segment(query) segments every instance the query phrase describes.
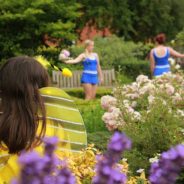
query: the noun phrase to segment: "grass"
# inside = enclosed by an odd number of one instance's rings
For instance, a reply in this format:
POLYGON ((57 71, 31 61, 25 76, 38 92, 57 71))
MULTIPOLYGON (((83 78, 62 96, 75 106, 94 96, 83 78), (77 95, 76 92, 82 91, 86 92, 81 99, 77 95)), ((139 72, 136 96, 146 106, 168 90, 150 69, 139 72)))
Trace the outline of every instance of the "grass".
MULTIPOLYGON (((76 103, 85 103, 83 102, 84 100, 84 93, 83 88, 71 88, 67 89, 64 89, 66 93, 67 92, 72 98, 74 98, 75 101, 76 99, 76 103)), ((93 101, 99 100, 102 96, 106 95, 111 94, 112 90, 112 87, 98 87, 97 89, 96 100, 93 101)))
POLYGON ((107 149, 107 144, 109 140, 110 136, 111 138, 112 133, 108 131, 100 131, 96 132, 90 133, 87 134, 88 138, 88 143, 90 144, 94 144, 97 149, 103 152, 107 149))
POLYGON ((105 111, 101 108, 100 102, 100 98, 105 95, 110 95, 112 91, 112 88, 110 88, 98 87, 96 99, 89 101, 85 101, 83 97, 83 90, 82 88, 70 89, 65 89, 65 90, 72 98, 80 111, 84 121, 88 137, 88 143, 91 144, 95 144, 95 147, 102 151, 104 151, 106 149, 107 143, 108 140, 111 135, 105 126, 104 122, 102 120, 102 115, 103 115, 105 111))

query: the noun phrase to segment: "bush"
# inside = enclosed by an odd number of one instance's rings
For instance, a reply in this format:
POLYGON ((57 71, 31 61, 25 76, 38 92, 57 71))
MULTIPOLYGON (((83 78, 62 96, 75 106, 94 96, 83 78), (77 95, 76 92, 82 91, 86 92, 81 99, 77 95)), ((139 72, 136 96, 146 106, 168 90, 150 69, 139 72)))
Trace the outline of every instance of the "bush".
POLYGON ((107 130, 101 118, 104 112, 104 110, 102 110, 98 101, 95 102, 97 103, 91 102, 90 102, 83 104, 77 105, 80 111, 84 121, 87 132, 90 133, 100 131, 107 131, 107 130))
POLYGON ((112 134, 111 132, 105 131, 99 131, 97 132, 89 133, 87 134, 88 138, 88 144, 94 144, 97 149, 103 152, 106 151, 107 147, 107 143, 109 139, 112 134))
POLYGON ((143 168, 147 171, 150 164, 148 159, 153 157, 157 154, 167 150, 172 146, 182 142, 184 139, 183 135, 184 121, 184 92, 181 88, 183 85, 183 74, 169 74, 169 73, 158 78, 151 80, 146 76, 141 75, 137 77, 136 81, 131 84, 117 87, 113 90, 114 97, 106 96, 101 98, 102 107, 107 110, 102 117, 106 125, 109 130, 116 130, 125 131, 127 135, 131 138, 134 144, 132 151, 126 154, 131 168, 135 172, 138 168, 143 168))
POLYGON ((174 42, 174 45, 182 47, 184 46, 184 29, 176 35, 176 42, 174 42))
POLYGON ((124 129, 127 134, 132 140, 134 144, 133 145, 133 149, 128 153, 124 156, 128 159, 130 166, 131 170, 135 172, 137 170, 140 168, 144 168, 147 172, 150 165, 149 160, 149 159, 154 157, 155 154, 160 153, 167 150, 168 149, 172 146, 181 143, 183 140, 183 136, 181 132, 181 127, 184 128, 182 119, 176 117, 172 114, 168 113, 168 107, 158 102, 152 110, 147 117, 145 121, 137 124, 130 124, 124 129))
POLYGON ((149 76, 150 76, 150 73, 149 62, 144 60, 139 60, 135 58, 131 58, 131 59, 128 60, 128 59, 124 61, 121 65, 115 65, 115 69, 117 70, 131 80, 135 80, 138 75, 143 74, 149 76))
POLYGON ((4 58, 8 58, 13 56, 22 55, 36 55, 36 48, 42 44, 42 39, 45 34, 57 39, 62 39, 62 42, 58 45, 69 45, 64 42, 70 42, 76 39, 77 35, 74 31, 76 24, 76 20, 82 15, 78 11, 81 6, 80 4, 75 2, 71 3, 68 1, 59 1, 55 0, 51 1, 45 1, 41 0, 33 1, 25 1, 27 0, 15 1, 10 0, 8 1, 1 1, 0 12, 1 12, 0 27, 0 40, 1 38, 0 47, 0 60, 4 58))
POLYGON ((51 47, 47 47, 43 45, 39 47, 38 47, 36 51, 36 55, 42 55, 48 59, 49 60, 54 61, 54 63, 57 63, 58 62, 58 58, 60 51, 60 49, 59 48, 51 47))

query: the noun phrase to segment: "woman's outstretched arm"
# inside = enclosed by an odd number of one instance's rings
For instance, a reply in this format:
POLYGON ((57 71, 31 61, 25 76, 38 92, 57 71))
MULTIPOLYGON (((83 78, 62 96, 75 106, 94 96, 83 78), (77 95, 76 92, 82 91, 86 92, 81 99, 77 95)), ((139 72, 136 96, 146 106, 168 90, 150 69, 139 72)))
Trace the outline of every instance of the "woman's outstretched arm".
POLYGON ((85 57, 84 53, 80 54, 77 58, 73 59, 65 60, 64 62, 67 64, 73 64, 81 62, 85 57))
POLYGON ((179 58, 184 58, 184 54, 182 54, 178 52, 171 48, 169 48, 169 49, 171 56, 179 58))

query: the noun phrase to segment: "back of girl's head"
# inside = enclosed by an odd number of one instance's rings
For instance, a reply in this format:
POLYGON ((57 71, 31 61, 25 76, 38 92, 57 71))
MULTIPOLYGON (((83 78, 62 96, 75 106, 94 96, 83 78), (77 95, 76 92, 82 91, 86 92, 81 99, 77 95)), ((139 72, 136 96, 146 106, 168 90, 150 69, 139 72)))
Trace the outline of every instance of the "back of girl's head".
POLYGON ((36 134, 39 122, 38 119, 38 109, 42 118, 41 130, 38 136, 40 140, 43 136, 45 132, 45 110, 44 105, 39 92, 39 88, 48 86, 48 76, 47 71, 43 68, 41 64, 34 59, 30 57, 24 56, 17 57, 11 58, 4 64, 0 70, 0 87, 2 102, 1 106, 3 112, 0 118, 0 143, 6 145, 10 153, 17 153, 24 149, 29 149, 34 144, 38 143, 40 141, 35 141, 36 139, 36 134))
POLYGON ((163 33, 161 33, 157 35, 154 40, 159 44, 164 44, 166 40, 166 35, 163 33))

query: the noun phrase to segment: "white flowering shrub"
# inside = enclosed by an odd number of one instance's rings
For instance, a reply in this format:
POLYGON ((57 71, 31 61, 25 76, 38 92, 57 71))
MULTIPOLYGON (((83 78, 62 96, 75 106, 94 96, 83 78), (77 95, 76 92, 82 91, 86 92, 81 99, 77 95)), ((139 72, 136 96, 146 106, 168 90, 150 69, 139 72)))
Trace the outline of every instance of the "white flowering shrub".
POLYGON ((184 82, 183 75, 175 74, 168 73, 161 77, 150 80, 147 76, 141 75, 138 76, 135 82, 131 83, 132 84, 116 87, 113 91, 113 96, 103 96, 101 99, 101 104, 103 109, 107 110, 102 117, 103 121, 105 122, 106 126, 109 130, 122 129, 126 123, 139 122, 147 121, 146 120, 148 116, 152 111, 153 107, 157 106, 159 102, 160 103, 167 107, 169 113, 173 114, 173 116, 180 116, 180 118, 184 118, 184 82))
POLYGON ((140 168, 144 168, 146 172, 149 170, 149 159, 154 158, 157 153, 160 153, 168 149, 172 146, 184 141, 184 137, 183 133, 184 127, 184 74, 173 74, 169 73, 161 77, 150 80, 147 76, 141 75, 137 77, 136 81, 128 85, 120 86, 113 89, 113 97, 109 96, 105 96, 101 98, 101 105, 106 111, 102 117, 105 124, 109 131, 122 130, 133 140, 133 149, 125 155, 128 158, 131 170, 135 172, 140 168), (105 106, 104 100, 107 104, 105 106))
POLYGON ((181 67, 180 64, 176 63, 175 59, 174 59, 170 57, 168 60, 169 60, 170 65, 172 73, 176 73, 180 72, 181 67))

